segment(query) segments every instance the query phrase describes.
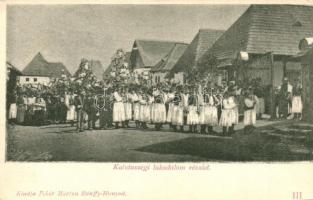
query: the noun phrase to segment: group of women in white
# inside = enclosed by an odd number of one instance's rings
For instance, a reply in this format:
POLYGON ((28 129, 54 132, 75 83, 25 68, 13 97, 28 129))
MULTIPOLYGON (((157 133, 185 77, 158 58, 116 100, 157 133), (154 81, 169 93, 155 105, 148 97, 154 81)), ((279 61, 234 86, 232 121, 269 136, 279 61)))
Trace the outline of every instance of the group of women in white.
MULTIPOLYGON (((163 89, 155 87, 151 90, 138 88, 128 89, 117 88, 113 94, 114 99, 113 110, 113 121, 118 129, 119 125, 128 127, 129 120, 134 120, 137 128, 147 128, 147 124, 150 123, 155 125, 156 130, 160 130, 164 124, 169 124, 171 128, 176 131, 184 131, 184 125, 189 126, 189 132, 198 132, 203 134, 214 133, 213 126, 223 126, 223 135, 229 135, 234 132, 234 127, 239 121, 238 103, 236 100, 236 91, 230 88, 222 92, 212 88, 206 88, 196 87, 188 88, 179 87, 167 89, 163 89)), ((247 104, 243 123, 247 126, 256 124, 256 111, 255 106, 257 103, 257 98, 251 91, 246 98, 245 104, 247 104)))

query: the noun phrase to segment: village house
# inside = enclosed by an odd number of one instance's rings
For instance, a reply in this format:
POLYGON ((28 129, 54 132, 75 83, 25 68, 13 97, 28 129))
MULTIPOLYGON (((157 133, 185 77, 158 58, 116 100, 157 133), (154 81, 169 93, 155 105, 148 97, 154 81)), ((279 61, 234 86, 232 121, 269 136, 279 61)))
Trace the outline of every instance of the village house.
POLYGON ((168 78, 173 78, 176 82, 185 83, 185 75, 190 72, 191 68, 197 68, 198 66, 198 62, 199 60, 203 55, 214 43, 222 34, 224 31, 220 30, 206 29, 200 29, 199 31, 188 46, 183 54, 178 60, 167 75, 168 78))
POLYGON ((64 63, 56 62, 49 62, 44 58, 40 52, 32 59, 32 61, 24 68, 23 73, 23 75, 17 77, 17 80, 21 85, 26 84, 47 84, 50 82, 51 78, 60 78, 63 76, 70 77, 71 75, 69 71, 67 69, 63 64, 64 63))
POLYGON ((261 78, 263 85, 270 85, 274 87, 279 87, 284 77, 288 77, 291 83, 301 75, 301 66, 299 62, 288 62, 289 58, 299 52, 298 45, 298 41, 303 38, 313 35, 313 6, 291 5, 251 5, 244 13, 213 45, 206 53, 203 59, 210 54, 217 58, 219 63, 216 67, 224 77, 225 80, 235 80, 243 82, 248 79, 261 78))
POLYGON ((135 40, 134 44, 133 44, 131 53, 130 58, 130 67, 135 73, 140 74, 146 75, 150 74, 150 70, 154 67, 164 58, 172 51, 176 44, 184 44, 186 43, 169 41, 147 40, 135 40))
MULTIPOLYGON (((151 70, 152 76, 152 80, 154 84, 161 83, 159 82, 164 82, 166 79, 166 77, 165 77, 168 73, 174 66, 178 60, 183 54, 188 46, 187 44, 180 43, 176 43, 178 44, 175 44, 172 50, 170 51, 168 55, 167 55, 158 62, 151 70)), ((184 81, 180 79, 179 81, 184 81)))

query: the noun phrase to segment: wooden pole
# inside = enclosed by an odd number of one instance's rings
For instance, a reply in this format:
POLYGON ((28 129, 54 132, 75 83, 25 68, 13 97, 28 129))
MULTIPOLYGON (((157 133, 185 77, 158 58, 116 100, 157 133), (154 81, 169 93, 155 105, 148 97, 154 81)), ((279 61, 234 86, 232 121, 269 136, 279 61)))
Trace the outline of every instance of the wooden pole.
POLYGON ((269 52, 270 62, 270 66, 271 82, 271 86, 270 99, 270 103, 271 119, 276 118, 276 114, 275 99, 275 95, 274 78, 274 57, 272 52, 269 52))

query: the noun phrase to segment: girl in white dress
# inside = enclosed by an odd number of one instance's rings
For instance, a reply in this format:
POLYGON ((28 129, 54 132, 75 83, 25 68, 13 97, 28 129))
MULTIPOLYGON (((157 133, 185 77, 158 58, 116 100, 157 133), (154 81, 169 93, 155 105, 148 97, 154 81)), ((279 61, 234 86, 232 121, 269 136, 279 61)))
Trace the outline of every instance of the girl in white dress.
POLYGON ((198 102, 196 93, 195 90, 193 94, 189 96, 188 105, 187 123, 188 126, 189 124, 189 132, 195 133, 196 131, 197 133, 197 126, 199 123, 199 117, 198 102))
POLYGON ((244 131, 245 133, 249 133, 252 129, 256 123, 256 117, 257 111, 256 111, 258 100, 257 96, 253 94, 253 92, 252 88, 250 88, 245 96, 244 103, 244 131))
POLYGON ((124 97, 123 101, 124 99, 125 115, 125 125, 128 129, 129 125, 129 122, 132 118, 132 95, 128 90, 127 88, 126 90, 126 94, 125 92, 124 97))
POLYGON ((123 123, 125 120, 125 108, 123 103, 123 99, 121 95, 121 90, 116 90, 113 94, 114 99, 113 110, 113 121, 115 124, 115 128, 119 128, 119 122, 123 127, 123 123))
POLYGON ((214 133, 213 129, 213 125, 214 126, 218 125, 218 109, 217 107, 218 103, 218 99, 214 90, 212 89, 210 93, 208 94, 207 95, 207 103, 205 107, 206 117, 206 122, 208 126, 208 133, 214 133))
POLYGON ((76 116, 75 116, 76 114, 74 102, 74 97, 75 99, 74 93, 71 91, 69 94, 65 93, 65 104, 68 110, 67 111, 66 120, 70 122, 72 127, 73 125, 74 127, 74 123, 76 116))
POLYGON ((166 122, 166 109, 164 99, 164 94, 160 93, 158 95, 154 97, 154 112, 153 110, 154 116, 154 120, 153 122, 155 125, 156 130, 160 130, 162 126, 162 124, 166 122))
POLYGON ((140 120, 140 102, 141 98, 142 98, 140 94, 134 90, 133 89, 132 94, 133 110, 134 114, 133 118, 135 122, 136 126, 136 128, 139 128, 140 124, 139 122, 140 120))
POLYGON ((175 93, 171 90, 167 95, 167 98, 168 108, 166 122, 169 123, 171 128, 173 128, 172 119, 174 115, 174 103, 173 101, 175 97, 175 93))
POLYGON ((223 98, 222 105, 222 111, 220 120, 219 125, 223 127, 223 135, 229 135, 233 133, 235 124, 238 122, 236 110, 237 104, 236 106, 235 100, 233 96, 230 96, 228 91, 225 91, 223 98))
POLYGON ((296 80, 296 84, 293 88, 292 96, 293 94, 292 101, 292 106, 291 110, 294 116, 294 119, 299 120, 301 120, 302 111, 303 107, 302 98, 301 99, 302 93, 302 87, 299 79, 296 80))

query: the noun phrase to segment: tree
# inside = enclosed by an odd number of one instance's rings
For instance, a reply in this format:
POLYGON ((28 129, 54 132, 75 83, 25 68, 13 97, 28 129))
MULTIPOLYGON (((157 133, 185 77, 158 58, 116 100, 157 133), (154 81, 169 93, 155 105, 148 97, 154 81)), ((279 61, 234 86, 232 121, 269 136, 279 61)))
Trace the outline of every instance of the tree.
POLYGON ((217 61, 216 57, 212 54, 208 53, 210 54, 205 54, 196 64, 196 65, 191 68, 186 74, 186 78, 188 83, 192 84, 196 84, 202 82, 203 80, 207 82, 216 82, 215 78, 216 78, 217 71, 216 67, 218 62, 217 61))

